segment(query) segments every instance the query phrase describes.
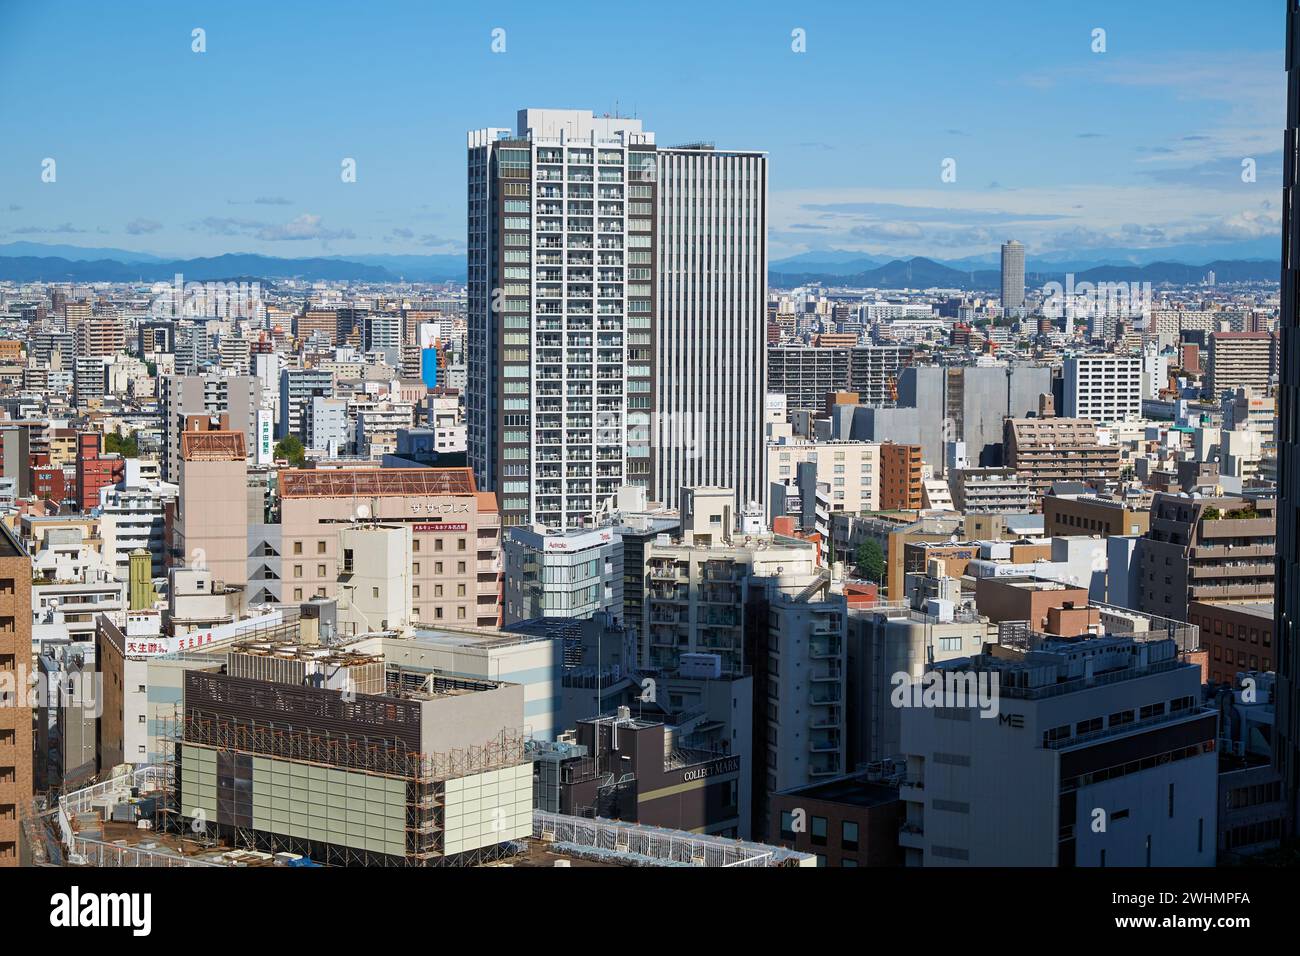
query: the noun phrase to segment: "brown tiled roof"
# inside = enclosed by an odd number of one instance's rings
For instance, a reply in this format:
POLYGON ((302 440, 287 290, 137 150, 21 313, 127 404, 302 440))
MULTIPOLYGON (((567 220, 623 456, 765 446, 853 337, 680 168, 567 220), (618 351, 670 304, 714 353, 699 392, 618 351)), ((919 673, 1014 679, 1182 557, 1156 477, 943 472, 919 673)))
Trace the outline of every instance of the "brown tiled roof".
POLYGON ((477 491, 470 468, 382 468, 378 469, 302 469, 284 470, 279 473, 279 489, 281 498, 326 497, 372 497, 428 495, 474 495, 477 491))
POLYGON ((247 457, 245 447, 245 436, 243 432, 229 431, 187 431, 181 433, 181 459, 187 461, 232 461, 243 460, 247 457))

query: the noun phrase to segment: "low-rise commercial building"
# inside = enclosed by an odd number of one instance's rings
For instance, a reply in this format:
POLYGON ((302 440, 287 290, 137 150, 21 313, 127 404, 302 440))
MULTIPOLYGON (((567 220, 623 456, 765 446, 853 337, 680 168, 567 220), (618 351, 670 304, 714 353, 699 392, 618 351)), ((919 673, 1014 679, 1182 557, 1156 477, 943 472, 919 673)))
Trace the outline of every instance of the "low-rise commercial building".
POLYGON ((1102 637, 1079 641, 1055 640, 1036 642, 1023 654, 1005 651, 937 665, 926 677, 941 681, 945 706, 905 706, 901 738, 907 761, 907 778, 900 790, 908 812, 899 836, 909 866, 1213 866, 1216 856, 1217 786, 1217 714, 1200 704, 1200 667, 1179 659, 1175 641, 1102 637))

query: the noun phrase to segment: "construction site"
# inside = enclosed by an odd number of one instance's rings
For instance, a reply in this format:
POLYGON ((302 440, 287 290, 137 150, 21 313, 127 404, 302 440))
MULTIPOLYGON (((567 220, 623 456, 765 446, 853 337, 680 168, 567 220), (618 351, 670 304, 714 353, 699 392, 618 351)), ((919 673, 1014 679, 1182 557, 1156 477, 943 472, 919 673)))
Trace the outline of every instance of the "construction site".
POLYGON ((156 715, 159 761, 118 767, 97 783, 63 796, 38 817, 47 824, 39 861, 47 865, 120 866, 345 866, 426 867, 507 866, 734 866, 806 865, 802 857, 780 849, 648 825, 535 812, 534 754, 525 746, 523 685, 388 661, 376 646, 323 642, 310 621, 232 639, 200 652, 174 652, 158 658, 198 665, 181 674, 181 702, 168 716, 156 715))
MULTIPOLYGON (((55 828, 40 861, 46 865, 106 867, 309 867, 323 865, 309 856, 289 850, 264 849, 224 841, 206 828, 183 821, 175 799, 174 767, 158 765, 138 769, 61 797, 56 810, 48 816, 55 828)), ((533 811, 529 833, 498 845, 493 853, 473 854, 456 861, 456 865, 503 867, 800 867, 816 865, 811 855, 772 846, 638 824, 533 811)))

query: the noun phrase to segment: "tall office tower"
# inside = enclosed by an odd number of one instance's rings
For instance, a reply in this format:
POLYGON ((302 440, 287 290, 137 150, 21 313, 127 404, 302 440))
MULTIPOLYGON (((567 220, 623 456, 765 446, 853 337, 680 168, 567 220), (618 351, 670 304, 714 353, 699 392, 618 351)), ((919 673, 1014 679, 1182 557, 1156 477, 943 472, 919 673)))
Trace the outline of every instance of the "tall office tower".
POLYGON ((767 154, 750 151, 719 151, 704 145, 660 150, 658 160, 658 233, 659 313, 655 337, 654 499, 665 502, 676 501, 683 487, 698 485, 734 488, 739 508, 764 498, 764 455, 763 416, 767 383, 766 348, 767 251, 766 246, 767 154))
POLYGON ((1019 241, 1011 240, 1001 246, 1001 298, 1004 314, 1023 308, 1025 295, 1025 248, 1019 241))
POLYGON ((1287 128, 1284 141, 1284 176, 1279 368, 1278 510, 1276 535, 1275 632, 1279 637, 1278 686, 1274 763, 1282 776, 1293 835, 1300 812, 1300 634, 1295 625, 1300 612, 1300 437, 1297 433, 1297 416, 1300 412, 1300 284, 1300 218, 1295 207, 1300 141, 1300 14, 1292 3, 1287 4, 1287 128))
POLYGON ((656 498, 673 500, 682 484, 734 486, 741 502, 762 494, 762 417, 765 379, 766 161, 762 153, 720 152, 701 146, 659 150, 639 120, 594 116, 585 110, 520 110, 516 133, 493 127, 468 135, 468 455, 480 487, 498 494, 503 524, 572 527, 589 524, 595 512, 624 484, 647 487, 656 498), (655 316, 656 284, 664 318, 655 316))
POLYGON ((596 117, 585 111, 521 110, 517 134, 491 128, 468 133, 468 457, 480 487, 497 493, 504 526, 541 524, 559 528, 588 524, 601 504, 624 483, 648 484, 650 473, 648 426, 652 403, 654 135, 643 131, 639 120, 596 117))

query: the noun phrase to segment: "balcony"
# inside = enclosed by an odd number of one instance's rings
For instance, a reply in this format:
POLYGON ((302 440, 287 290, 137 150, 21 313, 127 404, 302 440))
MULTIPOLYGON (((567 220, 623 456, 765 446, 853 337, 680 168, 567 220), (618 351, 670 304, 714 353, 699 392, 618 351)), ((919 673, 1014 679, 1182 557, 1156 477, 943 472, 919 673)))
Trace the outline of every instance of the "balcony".
POLYGON ((841 737, 837 734, 824 734, 811 737, 809 743, 809 750, 814 753, 838 753, 842 744, 841 737))
POLYGON ((830 729, 839 728, 842 723, 842 715, 840 709, 836 706, 825 711, 820 714, 816 714, 810 717, 809 726, 815 729, 830 729))
POLYGON ((836 776, 841 773, 841 764, 837 756, 832 759, 826 759, 815 761, 810 763, 808 770, 809 775, 813 777, 821 777, 836 776))
POLYGON ((925 845, 923 826, 910 822, 905 822, 900 828, 898 840, 901 848, 923 850, 925 845))
POLYGON ((1265 584, 1245 584, 1205 586, 1193 585, 1190 589, 1191 600, 1240 599, 1244 600, 1255 599, 1264 600, 1271 599, 1274 594, 1273 584, 1271 580, 1265 584))
POLYGON ((820 640, 814 639, 809 642, 809 655, 811 659, 816 660, 838 659, 842 652, 841 643, 837 640, 820 640))

